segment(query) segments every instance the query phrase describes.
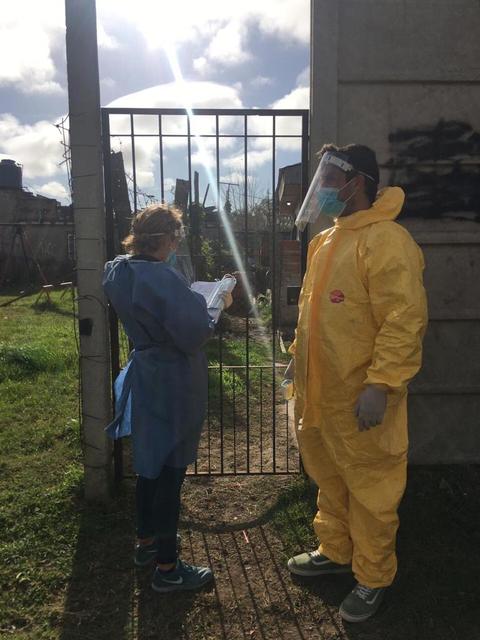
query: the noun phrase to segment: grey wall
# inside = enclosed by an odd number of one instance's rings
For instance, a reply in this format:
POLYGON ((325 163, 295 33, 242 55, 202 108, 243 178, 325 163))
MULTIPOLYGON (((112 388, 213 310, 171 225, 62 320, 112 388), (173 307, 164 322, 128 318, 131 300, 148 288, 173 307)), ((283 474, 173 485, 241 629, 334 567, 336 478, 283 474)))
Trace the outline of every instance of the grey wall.
MULTIPOLYGON (((480 1, 469 0, 312 0, 311 149, 315 153, 325 142, 367 144, 376 150, 381 168, 382 184, 400 184, 408 192, 405 213, 401 220, 422 247, 426 260, 425 280, 429 301, 430 323, 425 340, 424 368, 411 387, 410 410, 411 460, 418 463, 480 462, 480 1)), ((310 167, 315 168, 314 155, 310 167)))

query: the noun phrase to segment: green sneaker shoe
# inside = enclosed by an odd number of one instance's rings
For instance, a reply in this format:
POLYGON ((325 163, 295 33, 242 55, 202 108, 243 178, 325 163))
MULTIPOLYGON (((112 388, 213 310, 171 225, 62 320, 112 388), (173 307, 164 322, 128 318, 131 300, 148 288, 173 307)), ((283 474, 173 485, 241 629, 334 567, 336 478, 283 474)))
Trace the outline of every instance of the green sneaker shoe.
MULTIPOLYGON (((136 544, 135 548, 134 559, 134 564, 138 567, 144 567, 148 565, 155 559, 157 552, 158 548, 158 544, 156 540, 148 545, 144 545, 136 544)), ((176 538, 177 546, 177 553, 179 553, 181 548, 181 537, 178 533, 176 538)))
POLYGON ((351 564, 339 564, 332 561, 322 554, 316 551, 301 554, 289 559, 287 564, 289 571, 293 574, 301 576, 314 576, 334 574, 342 574, 351 572, 351 564))
POLYGON ((363 622, 375 614, 378 610, 384 596, 385 588, 370 588, 361 584, 357 584, 353 590, 344 600, 341 605, 339 612, 342 618, 349 622, 363 622))
POLYGON ((155 571, 151 585, 153 590, 160 593, 164 593, 177 591, 194 590, 199 589, 213 580, 213 574, 210 568, 192 566, 179 559, 177 565, 173 571, 165 572, 161 571, 157 568, 155 571))

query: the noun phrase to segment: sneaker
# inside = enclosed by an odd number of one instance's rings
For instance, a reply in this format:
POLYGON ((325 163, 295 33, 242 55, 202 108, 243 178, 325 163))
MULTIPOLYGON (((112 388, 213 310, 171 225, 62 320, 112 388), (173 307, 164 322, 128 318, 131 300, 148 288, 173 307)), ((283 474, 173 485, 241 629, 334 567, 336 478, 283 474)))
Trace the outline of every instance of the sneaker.
POLYGON ((339 612, 342 618, 349 622, 362 622, 374 615, 377 611, 383 599, 385 588, 370 588, 361 584, 357 584, 353 590, 344 600, 341 605, 339 612))
POLYGON ((305 576, 315 576, 333 574, 351 573, 351 564, 339 564, 332 561, 318 551, 314 551, 301 554, 289 559, 287 565, 290 572, 296 575, 305 576))
MULTIPOLYGON (((144 545, 136 544, 135 548, 134 561, 135 565, 139 567, 144 567, 148 565, 155 559, 157 553, 158 547, 158 543, 156 539, 155 541, 148 545, 144 545)), ((181 550, 181 536, 177 533, 176 539, 177 543, 177 553, 181 550)))
POLYGON ((213 580, 213 572, 208 567, 197 567, 188 564, 179 559, 175 568, 171 571, 167 572, 161 571, 157 568, 155 571, 151 585, 156 592, 163 593, 178 591, 191 590, 199 589, 213 580))

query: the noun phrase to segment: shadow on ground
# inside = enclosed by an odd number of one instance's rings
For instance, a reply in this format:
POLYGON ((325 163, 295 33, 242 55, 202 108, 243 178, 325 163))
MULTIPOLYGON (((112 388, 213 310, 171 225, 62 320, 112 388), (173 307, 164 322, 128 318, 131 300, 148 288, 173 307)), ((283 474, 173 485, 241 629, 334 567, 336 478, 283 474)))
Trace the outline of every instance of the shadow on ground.
POLYGON ((131 632, 131 615, 135 589, 135 574, 131 561, 132 541, 134 533, 131 515, 131 497, 126 493, 116 498, 109 509, 79 503, 81 515, 76 548, 63 614, 59 637, 63 640, 121 640, 134 637, 131 632))
POLYGON ((138 571, 132 568, 133 527, 132 486, 127 487, 110 512, 84 512, 63 619, 61 640, 155 640, 340 640, 447 640, 480 638, 477 615, 480 592, 478 577, 480 566, 480 536, 477 525, 480 504, 478 468, 467 467, 411 470, 407 493, 401 509, 402 524, 399 537, 400 572, 376 618, 360 625, 343 624, 338 615, 339 604, 355 583, 352 576, 339 576, 328 579, 293 580, 285 567, 288 556, 313 547, 314 543, 309 524, 314 508, 315 491, 308 483, 292 478, 242 478, 188 479, 181 528, 183 543, 182 557, 188 562, 213 566, 216 581, 209 589, 195 594, 159 595, 150 590, 151 568, 138 571))

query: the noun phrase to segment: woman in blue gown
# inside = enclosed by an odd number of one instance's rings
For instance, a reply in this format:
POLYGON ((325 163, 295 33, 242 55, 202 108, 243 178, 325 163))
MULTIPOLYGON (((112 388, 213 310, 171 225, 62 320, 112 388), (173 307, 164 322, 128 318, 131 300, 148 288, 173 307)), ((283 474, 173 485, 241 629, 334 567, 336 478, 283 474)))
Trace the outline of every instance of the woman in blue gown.
POLYGON ((210 568, 190 566, 178 558, 178 524, 181 488, 188 465, 195 461, 202 427, 206 415, 208 375, 206 356, 201 349, 214 331, 204 298, 191 290, 186 280, 172 265, 177 247, 183 235, 182 214, 176 208, 154 204, 137 214, 133 221, 130 235, 122 242, 129 255, 119 256, 106 264, 103 283, 106 294, 114 308, 133 346, 129 362, 115 383, 116 415, 106 432, 114 439, 132 434, 133 466, 138 475, 136 489, 137 537, 134 562, 140 567, 157 560, 152 587, 160 592, 199 588, 213 578, 210 568))

